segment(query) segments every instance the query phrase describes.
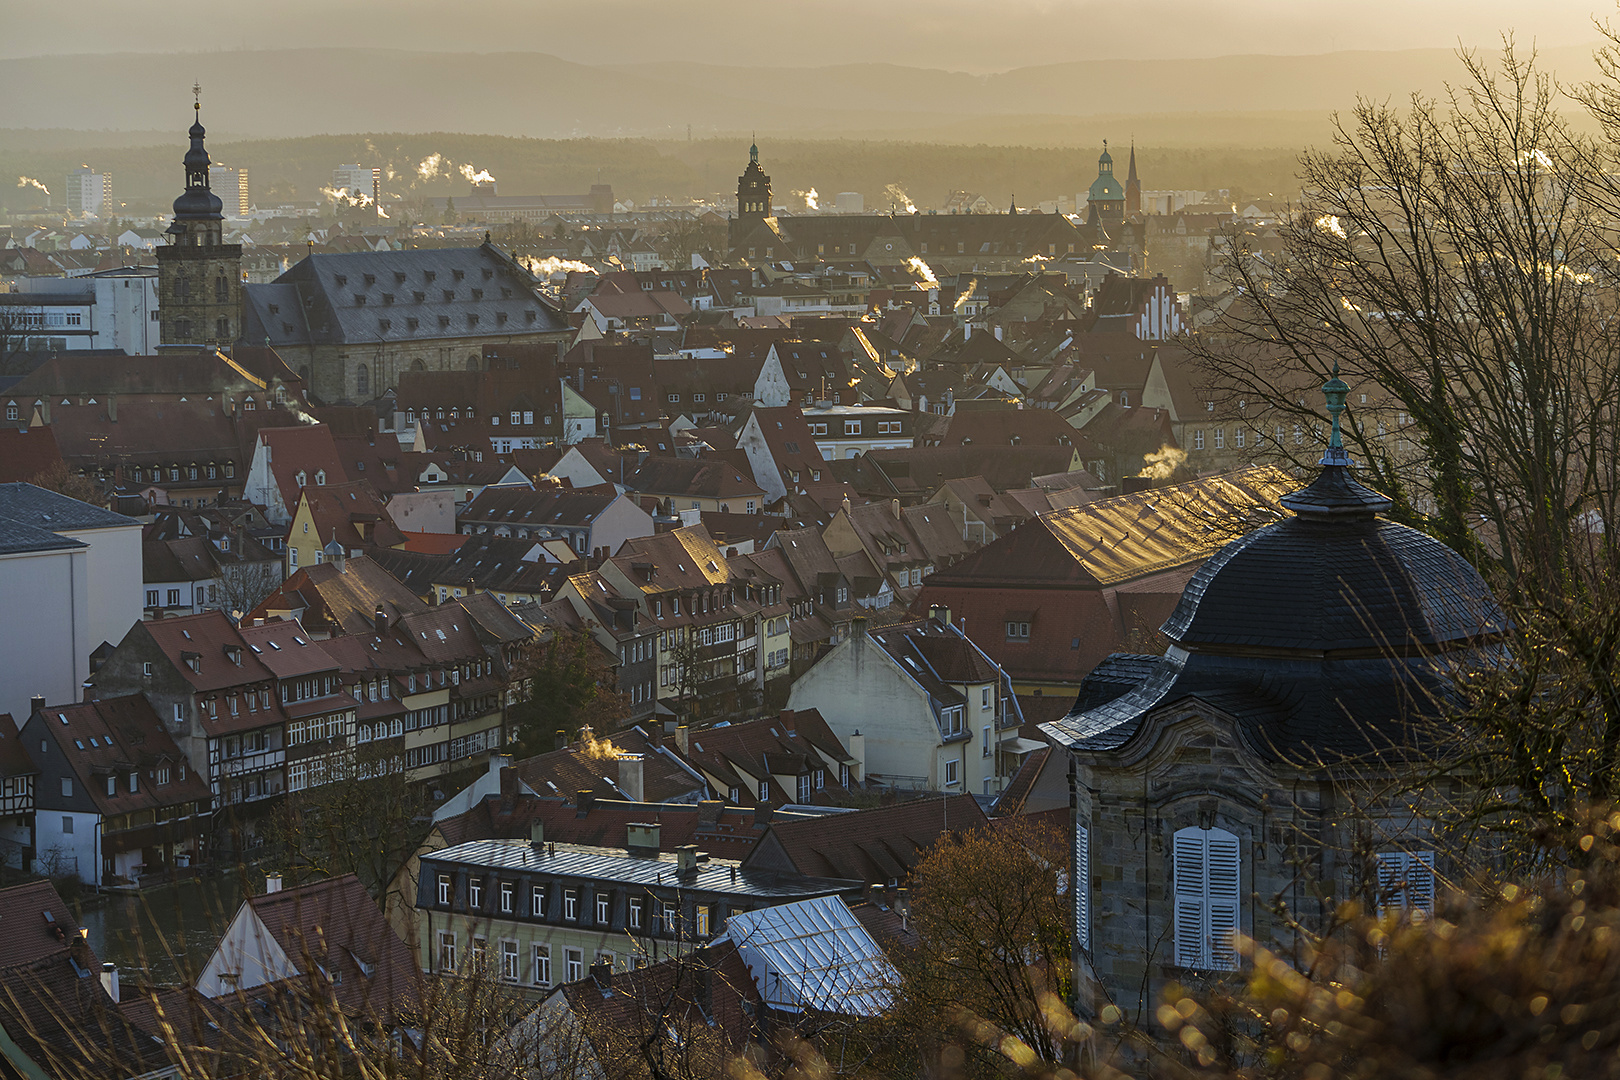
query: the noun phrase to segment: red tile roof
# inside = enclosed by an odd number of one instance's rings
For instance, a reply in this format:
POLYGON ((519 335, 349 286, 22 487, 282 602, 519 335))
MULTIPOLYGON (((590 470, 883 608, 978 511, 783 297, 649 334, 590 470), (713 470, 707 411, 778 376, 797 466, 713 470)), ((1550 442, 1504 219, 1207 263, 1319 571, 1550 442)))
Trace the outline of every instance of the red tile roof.
POLYGON ((875 882, 905 877, 927 849, 943 835, 982 826, 988 821, 975 799, 967 794, 910 801, 873 809, 802 819, 775 821, 743 865, 749 867, 794 871, 808 875, 875 882))

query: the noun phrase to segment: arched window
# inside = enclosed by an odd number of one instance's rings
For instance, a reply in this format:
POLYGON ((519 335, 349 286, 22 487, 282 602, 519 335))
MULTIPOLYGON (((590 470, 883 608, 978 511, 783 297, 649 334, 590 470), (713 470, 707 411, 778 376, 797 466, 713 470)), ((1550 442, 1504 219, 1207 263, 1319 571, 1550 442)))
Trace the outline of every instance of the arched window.
POLYGON ((355 384, 357 395, 370 395, 370 374, 368 365, 362 363, 357 366, 355 384))
POLYGON ((1187 827, 1174 833, 1173 864, 1175 957, 1177 966, 1197 970, 1233 970, 1238 966, 1233 939, 1239 928, 1240 853, 1238 837, 1224 830, 1187 827))
POLYGON ((465 367, 466 371, 479 371, 479 360, 477 356, 470 355, 466 360, 465 367))

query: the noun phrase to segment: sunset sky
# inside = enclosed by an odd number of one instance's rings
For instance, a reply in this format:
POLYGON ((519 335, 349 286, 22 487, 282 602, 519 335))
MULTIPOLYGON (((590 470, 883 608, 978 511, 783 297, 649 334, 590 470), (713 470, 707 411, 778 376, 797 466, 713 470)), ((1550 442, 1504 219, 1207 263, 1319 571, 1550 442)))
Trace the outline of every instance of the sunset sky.
POLYGON ((959 0, 590 0, 493 0, 453 6, 439 0, 223 2, 212 0, 81 0, 69 9, 45 0, 0 0, 0 56, 123 51, 162 52, 342 46, 436 50, 545 52, 588 63, 684 60, 731 65, 818 66, 867 61, 981 72, 1083 59, 1200 57, 1495 44, 1504 29, 1543 45, 1576 45, 1597 39, 1591 18, 1616 12, 1585 0, 1359 0, 959 0))

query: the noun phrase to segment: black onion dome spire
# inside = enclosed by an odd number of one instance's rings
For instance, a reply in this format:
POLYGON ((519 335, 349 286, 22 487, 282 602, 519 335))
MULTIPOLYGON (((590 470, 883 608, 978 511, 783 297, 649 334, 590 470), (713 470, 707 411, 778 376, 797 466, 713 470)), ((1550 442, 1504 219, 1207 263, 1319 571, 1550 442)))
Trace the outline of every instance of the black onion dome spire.
POLYGON ((209 170, 211 162, 205 146, 206 131, 200 120, 200 87, 194 87, 194 94, 199 95, 194 104, 195 119, 189 130, 190 147, 183 159, 186 178, 186 189, 173 205, 176 222, 202 220, 223 220, 223 201, 210 190, 209 170))

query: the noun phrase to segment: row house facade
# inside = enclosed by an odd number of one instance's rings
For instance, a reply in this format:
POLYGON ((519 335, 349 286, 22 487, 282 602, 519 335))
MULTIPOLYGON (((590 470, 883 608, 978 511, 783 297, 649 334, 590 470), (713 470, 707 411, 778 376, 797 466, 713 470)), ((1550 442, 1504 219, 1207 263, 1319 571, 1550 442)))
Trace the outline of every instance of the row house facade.
POLYGON ((252 845, 269 802, 280 796, 340 781, 402 771, 413 781, 428 779, 503 744, 505 710, 519 690, 510 683, 531 630, 497 603, 482 596, 394 620, 379 610, 371 632, 316 640, 294 619, 236 628, 220 611, 136 624, 92 680, 95 695, 140 694, 148 700, 192 768, 206 779, 216 808, 227 815, 231 844, 252 845))
POLYGON ((639 664, 654 687, 632 693, 633 702, 650 693, 650 703, 662 703, 707 718, 743 711, 760 698, 767 681, 788 675, 790 655, 789 608, 782 581, 748 556, 726 556, 700 524, 649 537, 630 540, 595 572, 574 576, 559 593, 609 652, 623 653, 627 664, 639 664), (625 612, 621 619, 604 624, 600 609, 625 612))
MULTIPOLYGON (((425 970, 452 976, 478 970, 518 989, 534 992, 584 978, 589 969, 627 971, 704 946, 723 933, 729 917, 816 896, 835 896, 858 889, 858 882, 743 869, 736 862, 709 858, 689 844, 670 854, 634 855, 545 841, 543 829, 535 828, 530 840, 477 840, 422 856, 416 898, 419 958, 425 970)), ((643 827, 655 838, 658 825, 643 827)))

